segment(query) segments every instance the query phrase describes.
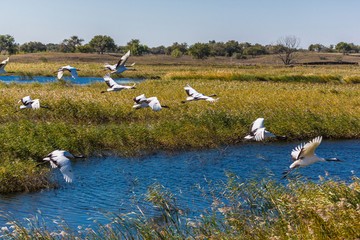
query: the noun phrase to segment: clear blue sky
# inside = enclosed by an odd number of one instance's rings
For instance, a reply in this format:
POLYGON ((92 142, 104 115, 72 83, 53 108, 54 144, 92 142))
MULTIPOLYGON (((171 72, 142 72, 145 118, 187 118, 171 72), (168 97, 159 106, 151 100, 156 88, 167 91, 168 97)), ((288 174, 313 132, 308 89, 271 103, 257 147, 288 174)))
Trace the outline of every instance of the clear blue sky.
POLYGON ((263 45, 275 43, 280 37, 292 35, 299 38, 301 47, 306 48, 313 43, 320 43, 327 46, 342 41, 360 45, 360 0, 354 0, 292 0, 151 0, 61 0, 13 0, 1 2, 1 13, 2 23, 0 29, 0 35, 11 34, 19 44, 31 41, 39 41, 45 43, 60 43, 64 39, 74 35, 84 39, 86 44, 94 35, 110 35, 118 45, 124 45, 132 39, 139 39, 141 43, 153 47, 162 45, 169 46, 174 42, 193 44, 197 42, 206 42, 210 40, 223 41, 234 40, 241 42, 259 43, 263 45))

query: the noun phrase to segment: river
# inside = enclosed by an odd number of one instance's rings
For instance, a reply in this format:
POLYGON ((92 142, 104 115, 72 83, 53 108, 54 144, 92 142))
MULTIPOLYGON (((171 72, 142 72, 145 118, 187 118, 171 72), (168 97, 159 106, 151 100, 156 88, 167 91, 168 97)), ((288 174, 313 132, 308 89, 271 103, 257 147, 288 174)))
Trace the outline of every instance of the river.
MULTIPOLYGON (((149 186, 155 183, 161 184, 177 196, 182 203, 194 210, 202 210, 208 207, 208 203, 202 196, 196 186, 206 186, 210 180, 214 182, 226 179, 225 171, 230 171, 245 179, 255 175, 260 178, 267 172, 271 172, 280 180, 282 172, 291 164, 290 153, 300 142, 272 142, 270 143, 249 143, 209 150, 191 151, 171 154, 164 152, 140 158, 127 158, 110 156, 106 157, 92 157, 72 162, 73 169, 75 174, 75 181, 71 184, 66 183, 57 169, 54 170, 55 177, 60 184, 59 188, 50 190, 46 189, 35 193, 20 193, 0 195, 0 210, 10 214, 18 219, 28 218, 37 214, 40 209, 43 218, 51 224, 51 219, 63 218, 71 227, 84 226, 92 226, 95 218, 100 224, 109 221, 103 216, 103 212, 108 211, 115 213, 125 213, 137 210, 136 206, 144 204, 142 198, 149 186)), ((353 175, 352 170, 356 174, 360 172, 360 162, 358 158, 360 151, 360 140, 352 140, 332 141, 324 139, 316 151, 319 156, 328 157, 337 157, 344 162, 320 162, 297 170, 303 177, 317 181, 320 175, 325 177, 325 170, 333 178, 349 181, 353 175)), ((0 227, 8 220, 0 218, 0 227)))

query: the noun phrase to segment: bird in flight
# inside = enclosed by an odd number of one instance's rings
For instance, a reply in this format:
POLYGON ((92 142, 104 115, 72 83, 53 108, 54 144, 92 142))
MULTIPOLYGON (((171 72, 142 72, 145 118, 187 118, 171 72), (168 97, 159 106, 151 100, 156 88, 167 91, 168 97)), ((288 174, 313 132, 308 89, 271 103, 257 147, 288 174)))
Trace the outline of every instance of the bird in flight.
POLYGON ((186 101, 182 101, 182 103, 185 103, 191 101, 205 100, 207 101, 214 102, 218 100, 218 99, 211 98, 216 96, 215 94, 208 96, 205 95, 201 93, 199 93, 194 89, 189 85, 191 84, 187 84, 184 88, 188 96, 186 99, 186 101))
POLYGON ((290 170, 283 172, 284 176, 281 178, 286 178, 295 168, 300 167, 304 167, 312 164, 319 161, 336 161, 340 162, 342 161, 336 158, 329 158, 327 159, 319 157, 315 154, 315 150, 320 144, 322 140, 322 136, 319 136, 305 144, 301 144, 294 149, 293 149, 291 153, 291 157, 294 162, 289 166, 290 170))
POLYGON ((124 89, 135 89, 135 84, 132 86, 120 85, 113 80, 110 76, 110 74, 107 74, 103 77, 105 82, 110 88, 109 88, 105 91, 100 92, 103 93, 113 91, 120 91, 124 89))
POLYGON ((73 181, 74 177, 73 170, 71 164, 70 159, 80 158, 84 158, 84 156, 79 156, 73 155, 66 151, 62 150, 55 150, 46 156, 43 160, 45 161, 49 161, 52 168, 59 168, 59 169, 63 176, 66 182, 70 183, 73 181))
MULTIPOLYGON (((36 109, 43 108, 50 109, 50 107, 45 106, 41 106, 39 100, 40 99, 36 99, 32 100, 30 96, 25 96, 27 97, 24 97, 20 100, 18 101, 24 104, 20 106, 20 110, 17 111, 19 111, 23 109, 28 109, 26 108, 32 109, 36 109)), ((16 110, 15 112, 17 112, 16 110)))
POLYGON ((7 59, 3 60, 0 64, 0 74, 6 73, 8 72, 4 70, 5 67, 9 61, 9 56, 7 59))
POLYGON ((169 107, 165 105, 161 105, 157 97, 153 97, 147 98, 146 99, 145 94, 143 94, 135 98, 134 99, 135 104, 134 102, 133 108, 135 108, 135 110, 134 110, 127 115, 129 115, 136 111, 137 110, 142 108, 146 108, 148 107, 152 108, 153 111, 159 111, 163 108, 169 108, 169 107))
POLYGON ((78 78, 78 74, 77 71, 81 71, 80 70, 73 67, 69 65, 65 66, 64 66, 58 69, 57 74, 57 78, 60 79, 63 77, 64 71, 69 71, 71 73, 72 77, 72 78, 76 79, 78 78))
POLYGON ((125 65, 125 64, 128 59, 130 55, 130 50, 124 55, 123 55, 117 64, 111 65, 107 63, 103 66, 105 67, 110 70, 111 70, 111 73, 121 73, 127 70, 131 71, 135 71, 137 69, 129 69, 126 67, 131 67, 135 65, 135 63, 133 63, 130 65, 125 65))
POLYGON ((265 118, 257 118, 250 126, 250 131, 249 135, 245 136, 246 141, 247 140, 251 140, 262 141, 266 139, 267 138, 272 138, 285 139, 288 137, 284 136, 277 136, 273 134, 266 130, 265 131, 265 127, 263 127, 264 119, 265 118))

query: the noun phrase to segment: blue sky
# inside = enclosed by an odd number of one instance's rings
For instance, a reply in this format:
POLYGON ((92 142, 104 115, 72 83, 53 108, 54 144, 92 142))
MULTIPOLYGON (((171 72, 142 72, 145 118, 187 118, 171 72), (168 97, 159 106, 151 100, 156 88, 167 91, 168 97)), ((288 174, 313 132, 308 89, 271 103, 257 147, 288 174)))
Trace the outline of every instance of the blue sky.
POLYGON ((320 43, 327 46, 342 41, 360 45, 360 0, 352 0, 337 1, 331 0, 304 0, 300 1, 278 0, 183 0, 126 0, 61 0, 13 0, 2 3, 1 11, 2 23, 0 30, 0 35, 11 34, 19 44, 31 41, 39 41, 45 43, 60 43, 64 39, 74 35, 84 39, 86 44, 94 35, 110 35, 118 45, 124 45, 132 39, 139 39, 141 43, 153 47, 162 45, 169 46, 174 42, 193 44, 199 42, 235 40, 241 42, 259 43, 263 45, 275 43, 280 37, 292 35, 299 38, 301 47, 306 48, 313 43, 320 43))

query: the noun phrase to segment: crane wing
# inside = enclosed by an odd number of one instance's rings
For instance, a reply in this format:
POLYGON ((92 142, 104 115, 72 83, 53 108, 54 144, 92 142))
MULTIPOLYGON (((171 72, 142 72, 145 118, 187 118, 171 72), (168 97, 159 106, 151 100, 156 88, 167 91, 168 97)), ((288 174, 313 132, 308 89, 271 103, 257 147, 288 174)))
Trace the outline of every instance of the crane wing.
POLYGON ((257 129, 262 128, 263 128, 263 126, 264 118, 258 118, 251 124, 250 129, 250 133, 253 133, 254 134, 257 129))
POLYGON ((60 167, 61 174, 62 173, 65 180, 67 182, 71 183, 73 181, 74 177, 73 171, 71 165, 70 166, 70 161, 69 159, 68 164, 64 164, 64 165, 60 167))
POLYGON ((0 69, 4 69, 4 68, 7 64, 9 60, 9 56, 7 59, 2 61, 0 65, 0 69))
POLYGON ((24 105, 32 104, 30 103, 34 102, 32 101, 30 96, 27 96, 23 98, 20 100, 24 105))
POLYGON ((161 107, 160 103, 156 97, 152 97, 152 98, 147 99, 151 101, 148 102, 148 104, 153 110, 154 111, 160 111, 162 107, 161 107))
POLYGON ((70 70, 70 72, 73 78, 76 79, 78 78, 78 74, 76 70, 76 68, 75 70, 74 68, 70 70))
POLYGON ((112 88, 117 85, 118 85, 110 76, 110 74, 107 74, 103 77, 105 82, 110 88, 112 88))
POLYGON ((300 157, 305 156, 310 156, 314 155, 315 150, 320 144, 322 140, 322 136, 318 136, 309 142, 304 145, 303 150, 300 157))
POLYGON ((64 72, 61 70, 59 70, 57 76, 58 79, 61 79, 63 76, 64 72))
POLYGON ((194 98, 194 95, 199 94, 196 90, 191 87, 189 83, 188 85, 184 87, 184 88, 186 92, 189 96, 193 96, 194 98))
POLYGON ((256 130, 254 134, 255 140, 258 141, 263 141, 265 138, 265 128, 260 128, 256 130))
POLYGON ((35 99, 35 101, 34 99, 31 105, 33 109, 39 109, 40 107, 39 99, 35 99))
POLYGON ((121 66, 125 65, 125 64, 130 55, 130 50, 124 55, 123 55, 116 66, 117 69, 120 65, 121 66))
POLYGON ((147 99, 145 96, 145 94, 143 94, 139 96, 135 98, 134 97, 134 102, 137 102, 135 103, 140 104, 142 102, 146 101, 147 99))

